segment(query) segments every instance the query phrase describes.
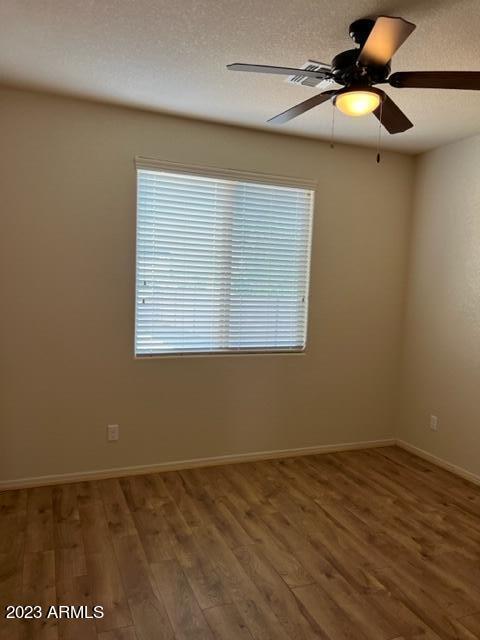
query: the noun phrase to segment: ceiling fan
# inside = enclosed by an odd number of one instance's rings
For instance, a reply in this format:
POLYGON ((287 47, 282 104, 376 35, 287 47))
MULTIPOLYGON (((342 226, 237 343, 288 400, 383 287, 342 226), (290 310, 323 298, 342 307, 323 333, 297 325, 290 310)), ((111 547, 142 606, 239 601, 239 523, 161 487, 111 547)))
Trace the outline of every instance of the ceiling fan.
POLYGON ((401 18, 381 16, 374 19, 363 18, 355 21, 350 25, 349 34, 352 39, 359 47, 342 52, 334 57, 330 66, 316 70, 238 63, 227 65, 228 70, 293 76, 297 75, 318 80, 328 80, 343 86, 339 89, 327 90, 300 103, 268 120, 269 123, 282 124, 321 104, 331 100, 340 111, 351 116, 359 116, 373 113, 390 134, 404 132, 414 125, 389 96, 375 85, 387 84, 396 88, 423 88, 480 90, 480 72, 456 71, 417 71, 397 72, 390 75, 392 56, 413 32, 417 26, 401 18))

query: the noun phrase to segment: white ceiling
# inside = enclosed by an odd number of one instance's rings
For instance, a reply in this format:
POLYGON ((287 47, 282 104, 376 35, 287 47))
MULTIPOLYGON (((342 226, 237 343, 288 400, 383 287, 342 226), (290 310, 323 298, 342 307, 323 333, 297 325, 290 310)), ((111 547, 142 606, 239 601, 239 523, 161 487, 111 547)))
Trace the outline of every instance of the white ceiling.
MULTIPOLYGON (((416 23, 417 29, 394 58, 393 70, 480 70, 480 0, 334 0, 0 0, 0 83, 40 89, 223 122, 272 129, 265 120, 314 94, 315 89, 288 85, 282 77, 227 72, 224 65, 235 62, 299 66, 309 58, 330 62, 335 54, 351 47, 347 26, 356 18, 381 14, 401 16, 416 23)), ((414 129, 395 136, 383 135, 383 146, 407 152, 417 152, 480 132, 480 92, 403 89, 390 88, 389 93, 415 124, 414 129)), ((328 105, 315 109, 288 124, 273 130, 327 139, 330 135, 332 109, 328 105)), ((377 124, 374 117, 350 118, 336 112, 336 138, 342 141, 372 145, 376 144, 377 124)))

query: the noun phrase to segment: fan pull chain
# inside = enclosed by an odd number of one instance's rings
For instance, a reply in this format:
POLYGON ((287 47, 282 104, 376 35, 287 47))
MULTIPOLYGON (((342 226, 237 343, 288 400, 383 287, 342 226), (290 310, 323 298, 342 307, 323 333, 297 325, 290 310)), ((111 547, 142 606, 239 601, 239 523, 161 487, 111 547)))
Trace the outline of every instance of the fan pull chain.
POLYGON ((334 103, 332 100, 332 114, 331 129, 330 148, 334 150, 334 136, 335 118, 335 114, 336 108, 334 103))
POLYGON ((381 133, 382 127, 383 105, 383 99, 380 103, 380 113, 379 124, 377 142, 377 154, 376 158, 377 164, 380 163, 381 158, 380 153, 381 133))

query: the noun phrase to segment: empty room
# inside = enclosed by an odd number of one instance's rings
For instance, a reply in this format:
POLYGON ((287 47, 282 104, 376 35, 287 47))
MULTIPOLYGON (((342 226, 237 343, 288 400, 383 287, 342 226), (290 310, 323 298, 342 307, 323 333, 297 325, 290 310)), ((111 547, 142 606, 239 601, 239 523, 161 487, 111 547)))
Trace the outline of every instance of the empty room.
POLYGON ((480 8, 477 0, 302 0, 235 3, 227 0, 0 0, 0 640, 480 640, 480 8))

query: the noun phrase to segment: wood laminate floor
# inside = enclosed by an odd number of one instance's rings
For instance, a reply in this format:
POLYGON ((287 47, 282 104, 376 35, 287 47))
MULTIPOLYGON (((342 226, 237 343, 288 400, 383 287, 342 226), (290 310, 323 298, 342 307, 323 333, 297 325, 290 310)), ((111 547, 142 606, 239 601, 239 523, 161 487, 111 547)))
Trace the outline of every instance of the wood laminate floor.
POLYGON ((225 466, 0 493, 0 600, 5 604, 104 606, 105 617, 95 620, 1 621, 0 639, 137 640, 469 640, 480 639, 480 489, 396 447, 225 466))

